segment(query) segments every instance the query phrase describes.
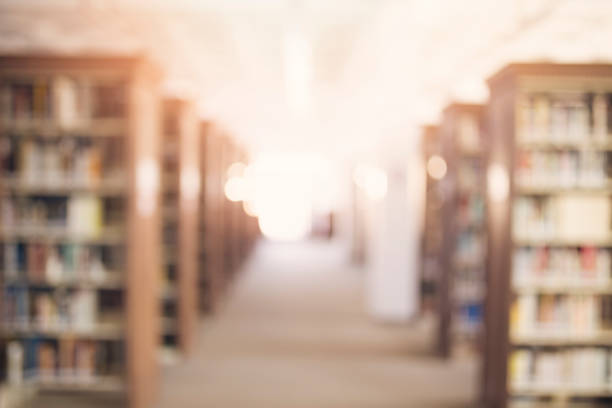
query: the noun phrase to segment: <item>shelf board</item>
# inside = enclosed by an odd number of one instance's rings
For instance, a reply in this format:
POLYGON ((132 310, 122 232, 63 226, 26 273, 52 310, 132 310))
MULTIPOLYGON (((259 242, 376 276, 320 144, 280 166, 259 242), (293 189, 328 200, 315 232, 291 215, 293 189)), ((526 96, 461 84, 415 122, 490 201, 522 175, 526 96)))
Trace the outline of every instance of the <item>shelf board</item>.
POLYGON ((515 346, 587 346, 608 345, 612 345, 612 331, 603 331, 598 334, 587 336, 558 336, 552 335, 548 336, 542 335, 523 335, 511 336, 511 343, 515 346))
MULTIPOLYGON (((111 290, 120 290, 124 288, 125 284, 120 277, 112 278, 107 277, 107 278, 101 281, 87 280, 81 280, 77 279, 73 280, 65 280, 56 282, 52 282, 48 280, 33 280, 28 278, 6 279, 4 281, 4 285, 9 286, 25 286, 39 288, 73 288, 88 289, 111 290)), ((119 275, 113 272, 107 274, 117 276, 119 275)))
POLYGON ((514 237, 513 240, 515 246, 524 247, 529 246, 542 247, 540 246, 561 247, 582 247, 586 246, 605 247, 612 247, 612 237, 597 239, 579 239, 575 240, 552 238, 536 238, 514 237))
POLYGON ((166 172, 162 177, 162 191, 167 192, 178 192, 180 179, 178 171, 174 171, 170 172, 166 172))
POLYGON ((166 205, 163 209, 162 216, 162 222, 167 226, 173 226, 178 225, 179 220, 178 211, 178 206, 171 206, 173 207, 168 209, 166 205))
POLYGON ((484 324, 482 323, 470 323, 463 321, 457 316, 457 322, 454 323, 452 328, 454 335, 461 336, 467 338, 476 338, 480 335, 482 328, 483 330, 484 324))
POLYGON ((525 150, 578 150, 601 151, 612 151, 612 140, 606 141, 586 140, 588 141, 517 141, 517 148, 525 150))
POLYGON ((482 233, 485 228, 484 221, 480 222, 475 222, 471 221, 465 222, 461 221, 457 223, 457 226, 460 231, 460 232, 467 233, 479 234, 482 233))
POLYGON ((44 378, 45 377, 39 377, 29 380, 28 384, 32 385, 42 392, 85 392, 108 393, 122 393, 126 391, 125 383, 121 378, 109 376, 108 377, 96 376, 85 378, 77 376, 71 377, 44 378))
POLYGON ((172 284, 166 284, 161 291, 161 296, 163 300, 172 300, 176 299, 177 295, 177 290, 176 285, 172 284))
POLYGON ((161 319, 161 326, 162 334, 165 335, 176 335, 177 333, 177 322, 175 317, 165 317, 161 319))
POLYGON ((471 158, 479 158, 484 155, 484 151, 482 148, 476 147, 471 147, 459 146, 459 155, 464 157, 471 158))
POLYGON ((0 335, 4 338, 19 338, 42 337, 48 337, 57 338, 68 337, 83 338, 95 340, 119 340, 123 338, 124 332, 122 324, 100 323, 89 329, 76 329, 69 327, 62 326, 52 327, 40 327, 36 325, 27 324, 23 325, 11 324, 5 324, 0 327, 0 335))
POLYGON ((516 186, 516 191, 518 195, 552 195, 571 194, 594 195, 612 195, 612 186, 609 184, 599 187, 543 187, 521 186, 516 186))
POLYGON ((125 194, 126 188, 125 184, 122 180, 116 181, 104 180, 97 183, 78 183, 68 180, 52 183, 48 183, 40 182, 34 183, 21 180, 12 177, 0 180, 0 184, 3 188, 3 194, 32 195, 70 195, 75 193, 84 192, 92 193, 97 195, 106 196, 120 195, 125 194))
POLYGON ((84 243, 106 245, 118 245, 124 243, 125 237, 120 228, 110 227, 104 229, 100 234, 94 235, 89 235, 74 233, 66 228, 62 227, 6 227, 0 229, 0 239, 7 241, 32 241, 68 243, 84 243))
POLYGON ((13 120, 0 120, 0 132, 7 134, 13 134, 19 136, 63 137, 83 137, 87 138, 102 137, 110 137, 123 136, 127 131, 127 120, 120 118, 114 119, 90 119, 85 123, 72 127, 63 127, 58 124, 52 119, 35 119, 13 120))
POLYGON ((482 270, 486 267, 484 261, 479 258, 475 260, 460 260, 456 259, 452 261, 454 267, 460 270, 482 270))
POLYGON ((510 388, 510 395, 514 397, 523 397, 558 398, 560 399, 576 397, 589 398, 603 398, 612 397, 612 385, 608 388, 601 387, 601 388, 586 389, 573 388, 569 385, 564 385, 557 388, 532 387, 526 388, 510 388))
POLYGON ((158 360, 162 366, 167 367, 174 366, 178 364, 182 361, 182 356, 177 347, 173 346, 164 345, 159 347, 158 354, 158 360))
POLYGON ((573 284, 569 283, 565 284, 549 284, 535 283, 531 284, 525 283, 527 284, 516 285, 513 287, 513 291, 518 294, 612 294, 612 284, 591 284, 587 285, 583 284, 573 284))

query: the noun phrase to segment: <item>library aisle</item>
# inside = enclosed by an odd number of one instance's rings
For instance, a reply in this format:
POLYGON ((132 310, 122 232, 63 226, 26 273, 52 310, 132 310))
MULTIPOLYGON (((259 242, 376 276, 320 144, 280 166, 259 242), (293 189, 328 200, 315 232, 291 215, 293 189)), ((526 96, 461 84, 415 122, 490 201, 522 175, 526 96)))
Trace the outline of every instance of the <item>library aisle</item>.
POLYGON ((460 358, 448 361, 438 360, 430 354, 433 325, 422 322, 401 326, 375 324, 363 313, 362 288, 363 272, 347 266, 346 253, 339 244, 320 241, 296 243, 260 243, 247 263, 220 312, 215 318, 201 322, 196 349, 189 360, 165 371, 159 408, 224 407, 343 408, 470 407, 476 391, 477 367, 474 361, 460 358))

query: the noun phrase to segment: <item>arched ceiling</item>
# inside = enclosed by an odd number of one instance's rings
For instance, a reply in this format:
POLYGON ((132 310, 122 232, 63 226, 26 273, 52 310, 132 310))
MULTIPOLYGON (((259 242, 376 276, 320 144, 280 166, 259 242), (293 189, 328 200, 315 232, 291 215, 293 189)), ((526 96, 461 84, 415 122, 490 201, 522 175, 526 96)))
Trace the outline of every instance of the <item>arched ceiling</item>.
POLYGON ((392 146, 397 153, 411 146, 417 125, 434 119, 449 99, 484 100, 487 95, 484 79, 511 60, 612 61, 612 23, 612 2, 605 0, 519 0, 500 2, 485 0, 379 0, 223 0, 0 0, 0 51, 57 50, 64 52, 99 51, 123 52, 144 51, 152 55, 167 71, 166 90, 196 98, 201 116, 215 120, 256 151, 277 149, 322 151, 334 156, 358 155, 392 146))

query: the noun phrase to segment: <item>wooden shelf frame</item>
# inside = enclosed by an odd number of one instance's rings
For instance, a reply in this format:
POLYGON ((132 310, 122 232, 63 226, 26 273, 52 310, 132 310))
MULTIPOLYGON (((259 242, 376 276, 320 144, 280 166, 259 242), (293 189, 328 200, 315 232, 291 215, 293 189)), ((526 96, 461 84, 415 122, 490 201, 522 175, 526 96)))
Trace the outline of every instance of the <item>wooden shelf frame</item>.
MULTIPOLYGON (((440 261, 442 243, 441 206, 441 193, 439 188, 440 182, 434 178, 426 171, 425 187, 426 195, 423 216, 424 221, 421 242, 420 294, 420 307, 422 315, 438 310, 438 284, 442 273, 440 261)), ((430 158, 435 155, 442 156, 439 125, 426 125, 422 127, 421 145, 423 160, 426 167, 430 158)))
MULTIPOLYGON (((486 143, 484 124, 484 106, 478 104, 452 103, 444 109, 440 129, 442 154, 447 164, 447 175, 440 181, 443 194, 442 209, 443 241, 440 255, 441 271, 439 294, 438 352, 441 357, 448 358, 452 355, 452 348, 462 328, 469 328, 469 336, 477 347, 479 342, 478 330, 473 329, 474 325, 456 321, 459 307, 464 303, 455 296, 454 287, 466 272, 476 279, 479 275, 483 278, 484 262, 468 262, 458 259, 458 242, 462 234, 471 234, 484 241, 486 232, 484 228, 484 213, 480 225, 472 220, 467 223, 459 220, 460 200, 466 197, 484 200, 485 181, 480 171, 474 170, 478 176, 473 185, 465 185, 460 176, 462 166, 472 166, 476 161, 483 167, 485 159, 486 143), (473 145, 465 145, 466 141, 461 140, 466 123, 472 126, 473 145)), ((465 305, 477 303, 472 301, 465 305)))
MULTIPOLYGON (((605 335, 585 338, 531 337, 513 337, 510 332, 510 308, 517 291, 548 292, 568 294, 590 292, 587 288, 562 285, 557 288, 548 288, 544 285, 537 285, 529 289, 523 287, 515 290, 512 281, 513 249, 524 246, 569 247, 595 246, 608 248, 612 246, 609 239, 592 240, 543 239, 515 240, 512 231, 513 202, 516 197, 534 195, 550 196, 568 194, 609 194, 609 187, 598 189, 580 188, 529 188, 515 184, 515 165, 518 150, 575 151, 589 150, 609 152, 612 145, 612 140, 600 141, 591 138, 592 132, 584 135, 585 142, 525 142, 518 139, 518 100, 525 93, 539 93, 574 92, 578 93, 601 92, 612 93, 612 64, 598 64, 520 63, 508 65, 489 79, 490 99, 486 109, 487 131, 489 140, 488 165, 495 165, 507 171, 509 185, 507 198, 487 196, 487 226, 488 234, 486 324, 481 402, 483 407, 502 408, 518 403, 511 397, 550 397, 559 403, 569 403, 572 398, 597 397, 610 397, 609 393, 593 393, 567 389, 560 393, 512 390, 509 380, 509 357, 515 346, 532 348, 547 347, 612 346, 612 338, 605 335)), ((604 295, 609 292, 609 286, 592 288, 594 296, 604 295)))
MULTIPOLYGON (((0 55, 0 83, 54 78, 60 76, 82 80, 120 83, 126 101, 124 114, 121 118, 105 120, 91 120, 68 129, 51 119, 39 120, 35 118, 13 121, 2 113, 0 120, 0 136, 24 140, 28 138, 59 138, 94 139, 111 137, 120 141, 124 146, 122 164, 125 182, 120 191, 112 191, 126 201, 120 235, 114 234, 109 239, 104 235, 94 239, 76 236, 65 230, 49 237, 49 231, 3 234, 0 238, 3 242, 13 239, 32 239, 41 241, 66 242, 101 245, 122 245, 125 253, 122 275, 124 295, 121 327, 113 330, 113 338, 120 337, 126 354, 121 376, 113 380, 113 387, 107 387, 108 383, 94 382, 82 387, 61 386, 66 398, 73 398, 71 392, 120 390, 129 408, 149 408, 155 401, 159 378, 154 356, 157 348, 159 320, 157 310, 158 277, 154 272, 160 263, 159 202, 158 175, 160 134, 158 125, 161 71, 144 55, 62 55, 44 54, 0 55), (149 169, 147 176, 143 175, 143 169, 149 169), (146 200, 146 210, 141 203, 146 200)), ((55 334, 81 336, 85 338, 108 337, 110 332, 68 332, 59 329, 55 334)), ((43 193, 71 195, 74 191, 71 185, 43 193)), ((4 194, 11 190, 11 184, 2 183, 6 174, 0 174, 0 191, 4 194)), ((38 194, 37 190, 23 187, 18 192, 25 195, 38 194)), ((42 391, 50 387, 39 381, 32 386, 42 391)), ((3 274, 0 274, 0 286, 4 287, 3 274)), ((20 335, 11 330, 8 335, 20 335)), ((5 342, 0 342, 4 352, 5 342)), ((101 192, 93 188, 95 194, 101 192)))
POLYGON ((252 249, 259 232, 256 218, 248 216, 244 211, 242 202, 232 202, 226 198, 224 190, 225 184, 228 179, 228 171, 231 165, 238 162, 248 165, 248 155, 244 149, 216 124, 209 122, 201 122, 201 171, 203 183, 200 200, 199 225, 199 264, 200 310, 205 313, 213 312, 219 307, 224 293, 231 283, 235 274, 252 249))
POLYGON ((183 354, 188 354, 193 348, 197 323, 197 255, 198 239, 197 232, 198 202, 200 195, 201 176, 200 172, 199 123, 194 103, 185 99, 167 97, 163 101, 162 127, 163 131, 162 187, 163 204, 162 217, 162 228, 176 231, 177 242, 164 242, 163 274, 166 287, 162 288, 160 299, 163 314, 165 303, 175 302, 176 316, 162 316, 163 326, 174 326, 173 330, 162 329, 161 334, 162 338, 170 334, 176 337, 176 345, 183 354), (174 282, 169 278, 170 268, 174 269, 174 282), (169 203, 164 202, 169 198, 169 203))

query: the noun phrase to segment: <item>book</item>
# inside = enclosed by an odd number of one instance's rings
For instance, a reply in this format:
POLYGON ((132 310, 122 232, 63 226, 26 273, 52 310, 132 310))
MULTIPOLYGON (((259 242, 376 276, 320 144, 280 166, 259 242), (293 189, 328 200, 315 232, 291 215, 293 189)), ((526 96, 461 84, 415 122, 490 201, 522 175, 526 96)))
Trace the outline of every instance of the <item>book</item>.
POLYGON ((39 381, 43 382, 50 381, 56 378, 56 370, 57 360, 56 351, 54 347, 49 343, 44 343, 39 345, 38 352, 38 377, 39 381))
POLYGON ((95 342, 81 341, 76 342, 75 355, 75 368, 77 377, 82 380, 86 381, 94 376, 96 367, 95 368, 96 360, 96 346, 95 342))
POLYGON ((69 378, 75 376, 75 352, 76 342, 74 338, 68 336, 64 336, 59 339, 59 373, 60 377, 67 377, 69 378))
POLYGON ((79 98, 79 91, 77 82, 73 79, 66 76, 58 76, 53 81, 53 93, 54 97, 53 101, 56 124, 61 127, 67 129, 73 128, 78 124, 79 116, 78 108, 79 98))
POLYGON ((103 220, 102 213, 103 209, 101 199, 95 195, 79 194, 74 194, 68 200, 68 211, 67 222, 68 230, 75 235, 90 236, 92 237, 99 236, 102 231, 102 224, 103 220))

